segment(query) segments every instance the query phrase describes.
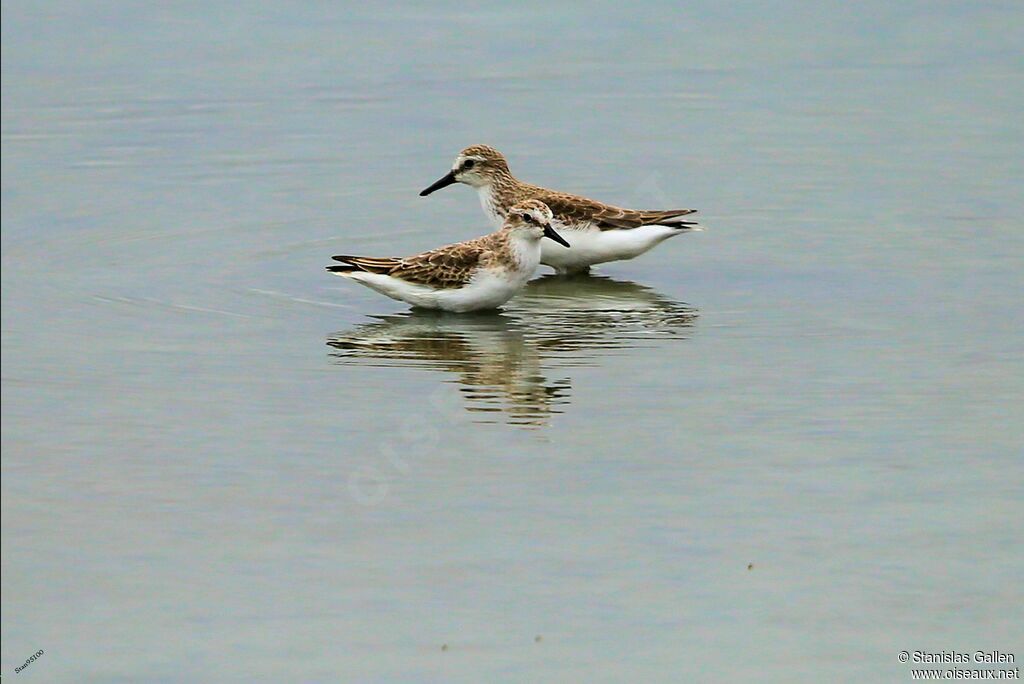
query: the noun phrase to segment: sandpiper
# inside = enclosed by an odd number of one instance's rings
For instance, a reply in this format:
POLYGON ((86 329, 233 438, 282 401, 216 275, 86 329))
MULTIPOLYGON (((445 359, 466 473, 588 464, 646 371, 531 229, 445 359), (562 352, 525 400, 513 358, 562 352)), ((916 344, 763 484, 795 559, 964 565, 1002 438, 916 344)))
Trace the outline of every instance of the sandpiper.
POLYGON ((560 192, 522 182, 511 174, 505 157, 494 148, 484 145, 475 145, 466 148, 457 156, 451 170, 443 177, 419 193, 423 197, 454 183, 464 183, 477 189, 484 211, 496 225, 500 225, 513 205, 525 199, 540 200, 549 206, 554 216, 554 226, 568 235, 571 247, 543 243, 541 262, 563 273, 584 272, 592 265, 611 261, 631 259, 646 252, 666 239, 682 233, 701 229, 696 222, 684 221, 678 218, 694 213, 696 209, 655 210, 651 211, 624 209, 579 196, 560 192))
POLYGON ((418 307, 456 312, 464 312, 496 308, 505 303, 524 286, 539 264, 542 238, 546 237, 565 246, 569 244, 551 227, 552 213, 546 205, 536 200, 527 200, 510 207, 500 229, 491 234, 404 258, 361 257, 340 255, 331 257, 342 264, 329 266, 326 270, 356 281, 382 294, 418 307))

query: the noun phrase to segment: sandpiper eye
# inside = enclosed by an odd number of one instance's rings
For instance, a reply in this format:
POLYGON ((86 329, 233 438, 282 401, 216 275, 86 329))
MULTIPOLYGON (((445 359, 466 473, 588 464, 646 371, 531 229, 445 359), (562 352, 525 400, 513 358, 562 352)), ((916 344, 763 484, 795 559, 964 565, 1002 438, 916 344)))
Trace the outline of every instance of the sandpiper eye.
POLYGON ((527 214, 523 214, 522 217, 523 221, 527 223, 531 224, 534 222, 532 216, 531 216, 527 214))
POLYGON ((463 165, 463 169, 472 169, 475 164, 475 160, 469 159, 471 160, 466 160, 463 165))

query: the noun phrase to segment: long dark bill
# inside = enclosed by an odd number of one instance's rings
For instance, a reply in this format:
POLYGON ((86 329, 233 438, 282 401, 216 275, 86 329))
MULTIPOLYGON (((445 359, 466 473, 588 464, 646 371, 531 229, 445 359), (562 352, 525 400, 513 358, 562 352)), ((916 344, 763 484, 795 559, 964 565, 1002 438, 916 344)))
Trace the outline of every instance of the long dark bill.
POLYGON ((419 193, 420 196, 426 196, 434 192, 457 182, 455 176, 454 171, 449 171, 446 175, 419 193))
POLYGON ((544 236, 551 239, 567 248, 570 248, 570 244, 549 225, 544 227, 544 236))

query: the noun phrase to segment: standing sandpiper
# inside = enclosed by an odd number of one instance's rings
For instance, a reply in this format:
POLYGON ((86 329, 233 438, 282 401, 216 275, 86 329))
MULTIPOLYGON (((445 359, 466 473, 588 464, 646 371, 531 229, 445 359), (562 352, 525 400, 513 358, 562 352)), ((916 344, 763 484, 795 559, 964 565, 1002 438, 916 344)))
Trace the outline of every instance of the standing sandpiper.
POLYGON ((425 196, 454 183, 464 183, 477 189, 484 211, 496 225, 500 225, 514 204, 526 199, 540 200, 550 208, 554 216, 554 226, 568 235, 572 247, 543 243, 541 262, 563 273, 586 272, 591 265, 618 260, 631 259, 646 252, 664 240, 682 233, 701 229, 696 222, 682 221, 679 217, 695 213, 695 209, 656 210, 650 211, 624 209, 579 196, 551 190, 522 182, 511 174, 506 160, 500 152, 486 145, 474 145, 463 150, 456 158, 451 171, 419 194, 425 196))
POLYGON ((327 267, 328 271, 354 280, 382 294, 418 307, 456 312, 464 312, 496 308, 506 302, 525 285, 539 264, 542 238, 546 237, 565 246, 570 245, 551 227, 552 213, 546 205, 536 200, 527 200, 513 205, 505 217, 502 227, 494 233, 405 258, 342 256, 331 257, 342 264, 327 267))

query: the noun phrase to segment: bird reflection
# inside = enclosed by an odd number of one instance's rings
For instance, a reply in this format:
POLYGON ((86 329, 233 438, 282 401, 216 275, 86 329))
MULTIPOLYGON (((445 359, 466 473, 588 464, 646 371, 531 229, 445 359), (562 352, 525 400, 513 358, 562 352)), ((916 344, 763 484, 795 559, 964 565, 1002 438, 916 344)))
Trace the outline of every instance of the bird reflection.
POLYGON ((698 314, 695 308, 663 296, 644 285, 602 277, 570 277, 551 275, 533 281, 501 311, 471 315, 416 310, 378 318, 348 331, 332 334, 327 339, 333 363, 425 368, 454 374, 464 398, 465 406, 479 422, 506 422, 513 425, 544 426, 570 404, 571 380, 565 373, 572 366, 595 365, 614 351, 649 346, 666 340, 688 338, 698 314))

